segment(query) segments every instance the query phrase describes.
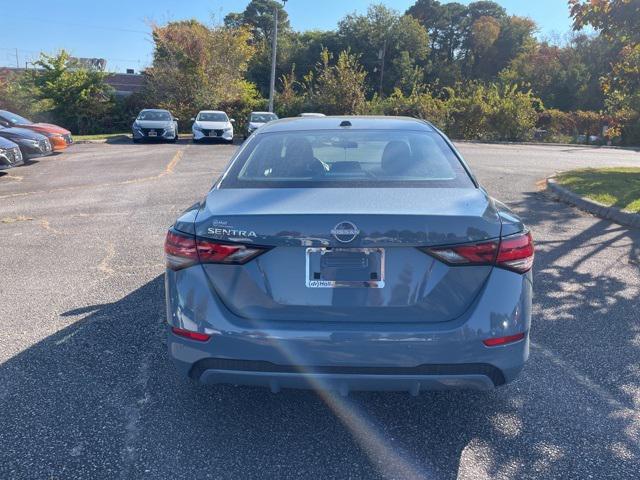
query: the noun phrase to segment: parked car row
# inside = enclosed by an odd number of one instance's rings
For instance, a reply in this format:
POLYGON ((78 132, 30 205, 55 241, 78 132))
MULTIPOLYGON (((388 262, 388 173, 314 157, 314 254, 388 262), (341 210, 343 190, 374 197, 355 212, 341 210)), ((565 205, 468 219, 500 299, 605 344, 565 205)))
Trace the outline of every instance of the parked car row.
POLYGON ((68 130, 52 124, 33 122, 17 114, 4 110, 0 110, 0 169, 8 169, 23 164, 24 160, 49 155, 54 152, 63 150, 73 143, 72 135, 68 130))
MULTIPOLYGON (((178 138, 178 120, 170 111, 162 109, 143 109, 135 119, 132 128, 132 136, 134 144, 144 140, 151 140, 171 142, 176 142, 178 138)), ((229 118, 226 112, 215 110, 202 110, 195 117, 191 118, 192 126, 193 143, 201 143, 208 140, 214 140, 232 143, 234 138, 234 129, 235 119, 229 118)), ((259 128, 269 122, 279 118, 272 112, 251 112, 247 120, 244 135, 245 139, 259 128)))

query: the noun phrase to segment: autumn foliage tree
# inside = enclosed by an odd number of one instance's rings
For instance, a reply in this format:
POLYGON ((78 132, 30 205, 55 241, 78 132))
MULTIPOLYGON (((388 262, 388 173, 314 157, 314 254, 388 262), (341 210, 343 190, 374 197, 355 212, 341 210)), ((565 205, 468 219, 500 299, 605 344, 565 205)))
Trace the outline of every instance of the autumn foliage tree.
POLYGON ((151 104, 168 109, 181 118, 185 119, 191 117, 201 109, 210 109, 232 104, 249 103, 253 100, 257 100, 257 92, 254 86, 244 79, 248 64, 254 52, 250 31, 244 27, 209 27, 195 20, 172 22, 164 26, 153 26, 153 38, 155 45, 153 64, 146 72, 147 78, 146 96, 151 104))
POLYGON ((626 140, 630 143, 640 143, 640 2, 636 0, 569 0, 574 21, 574 28, 578 30, 590 26, 611 42, 617 52, 612 58, 611 68, 603 83, 603 89, 607 97, 610 109, 626 124, 625 131, 626 140))

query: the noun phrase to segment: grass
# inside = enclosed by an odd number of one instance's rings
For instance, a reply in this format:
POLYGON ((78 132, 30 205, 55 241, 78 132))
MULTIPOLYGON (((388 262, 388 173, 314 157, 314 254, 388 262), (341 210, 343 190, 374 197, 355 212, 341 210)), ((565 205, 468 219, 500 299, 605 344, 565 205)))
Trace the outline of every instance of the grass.
POLYGON ((111 134, 106 134, 84 135, 73 135, 74 141, 95 140, 99 140, 119 137, 126 136, 130 136, 130 133, 109 133, 111 134))
POLYGON ((614 206, 628 212, 640 213, 640 168, 628 167, 618 168, 584 169, 565 172, 556 176, 559 184, 582 196, 607 206, 614 206))

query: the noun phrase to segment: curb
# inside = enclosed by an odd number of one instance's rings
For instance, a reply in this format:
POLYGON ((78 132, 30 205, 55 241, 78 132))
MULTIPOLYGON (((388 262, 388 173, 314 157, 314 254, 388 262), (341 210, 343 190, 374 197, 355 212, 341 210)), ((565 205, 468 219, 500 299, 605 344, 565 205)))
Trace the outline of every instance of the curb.
POLYGON ((85 144, 102 144, 107 142, 107 139, 97 139, 95 140, 74 140, 74 142, 72 142, 76 145, 85 144))
POLYGON ((578 208, 601 218, 610 220, 619 224, 631 227, 640 228, 640 214, 625 212, 618 208, 606 206, 592 200, 587 199, 559 185, 554 177, 551 177, 546 180, 547 188, 551 191, 561 200, 578 208))
POLYGON ((127 141, 131 141, 131 136, 121 135, 123 136, 112 137, 99 139, 77 140, 74 141, 74 144, 103 144, 111 142, 116 142, 120 143, 121 142, 123 143, 127 141))

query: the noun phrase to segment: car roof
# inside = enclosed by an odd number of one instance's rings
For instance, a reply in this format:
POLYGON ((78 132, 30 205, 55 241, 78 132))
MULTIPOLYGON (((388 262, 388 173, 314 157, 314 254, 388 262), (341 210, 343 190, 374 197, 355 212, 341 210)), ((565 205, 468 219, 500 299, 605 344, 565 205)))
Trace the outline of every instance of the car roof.
POLYGON ((143 109, 142 112, 163 112, 170 113, 170 111, 165 109, 143 109))
POLYGON ((215 110, 202 110, 197 113, 221 113, 226 114, 226 112, 225 111, 215 110))
POLYGON ((252 114, 271 114, 275 115, 275 113, 274 112, 262 111, 253 111, 249 113, 252 114))
POLYGON ((324 117, 294 117, 275 120, 267 124, 259 130, 260 134, 277 132, 292 131, 325 130, 335 130, 341 128, 348 128, 354 130, 405 130, 430 132, 434 131, 433 127, 426 121, 409 117, 377 116, 328 116, 324 117), (350 126, 340 125, 346 121, 350 122, 350 126))

